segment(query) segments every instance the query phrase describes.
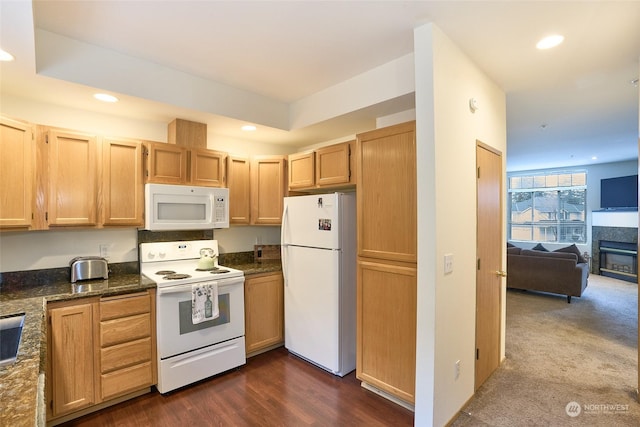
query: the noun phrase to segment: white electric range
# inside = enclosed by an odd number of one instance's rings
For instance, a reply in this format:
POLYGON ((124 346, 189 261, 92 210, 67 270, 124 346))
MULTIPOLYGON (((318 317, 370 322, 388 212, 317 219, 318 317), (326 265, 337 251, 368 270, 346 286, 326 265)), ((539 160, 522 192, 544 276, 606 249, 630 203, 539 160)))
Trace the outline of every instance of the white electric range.
POLYGON ((140 243, 140 272, 157 283, 156 321, 158 364, 158 391, 164 393, 242 365, 246 363, 244 331, 244 272, 217 264, 218 245, 216 240, 140 243), (217 283, 218 317, 195 324, 192 315, 192 292, 200 285, 217 283), (201 252, 214 258, 201 261, 201 252))

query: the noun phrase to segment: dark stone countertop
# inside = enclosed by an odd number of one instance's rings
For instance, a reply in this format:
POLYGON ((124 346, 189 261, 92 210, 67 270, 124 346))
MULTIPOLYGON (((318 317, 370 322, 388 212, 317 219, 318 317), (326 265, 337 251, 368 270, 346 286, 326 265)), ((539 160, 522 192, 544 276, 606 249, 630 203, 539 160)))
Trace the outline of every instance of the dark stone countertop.
MULTIPOLYGON (((60 272, 56 272, 58 277, 52 280, 36 280, 32 281, 4 280, 0 285, 0 317, 25 313, 25 319, 16 363, 0 368, 0 426, 44 426, 46 422, 46 412, 44 398, 44 377, 46 365, 46 303, 98 296, 106 296, 137 292, 156 287, 156 282, 139 273, 119 273, 111 274, 108 280, 83 281, 81 287, 72 285, 60 272)), ((234 259, 230 257, 224 265, 244 271, 246 276, 281 271, 280 260, 256 262, 245 259, 234 259)), ((10 275, 5 273, 3 279, 10 275)))

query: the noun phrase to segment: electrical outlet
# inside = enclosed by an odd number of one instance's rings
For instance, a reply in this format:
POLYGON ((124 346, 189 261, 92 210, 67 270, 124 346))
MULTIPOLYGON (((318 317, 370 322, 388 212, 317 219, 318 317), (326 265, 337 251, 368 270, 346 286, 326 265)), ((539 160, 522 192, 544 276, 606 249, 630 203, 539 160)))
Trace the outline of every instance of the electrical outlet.
POLYGON ((445 254, 444 257, 444 272, 445 274, 449 274, 453 272, 453 254, 445 254))
POLYGON ((456 380, 459 378, 460 374, 460 360, 458 360, 455 362, 454 375, 454 379, 456 380))
POLYGON ((107 244, 101 244, 99 245, 100 255, 101 257, 107 259, 109 258, 109 249, 108 251, 109 245, 107 244))

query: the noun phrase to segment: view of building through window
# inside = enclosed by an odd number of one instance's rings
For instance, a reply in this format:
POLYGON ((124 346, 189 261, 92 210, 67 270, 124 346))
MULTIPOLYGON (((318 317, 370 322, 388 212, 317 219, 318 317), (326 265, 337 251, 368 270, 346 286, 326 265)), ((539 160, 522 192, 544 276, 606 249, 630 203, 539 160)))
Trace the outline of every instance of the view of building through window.
POLYGON ((586 243, 586 171, 572 171, 548 174, 511 176, 508 179, 508 240, 568 243, 586 243))

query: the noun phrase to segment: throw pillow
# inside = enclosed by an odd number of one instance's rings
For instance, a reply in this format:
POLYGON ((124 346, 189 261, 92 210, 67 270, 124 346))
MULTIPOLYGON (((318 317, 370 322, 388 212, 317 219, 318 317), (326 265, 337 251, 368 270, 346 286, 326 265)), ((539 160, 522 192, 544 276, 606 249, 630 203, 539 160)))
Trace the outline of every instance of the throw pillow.
POLYGON ((545 252, 550 252, 544 246, 539 243, 537 245, 532 248, 532 250, 542 251, 545 252))
POLYGON ((575 244, 572 244, 572 245, 562 248, 556 250, 553 252, 558 252, 573 253, 577 255, 578 259, 578 263, 585 263, 587 262, 583 256, 582 255, 580 251, 575 244))

